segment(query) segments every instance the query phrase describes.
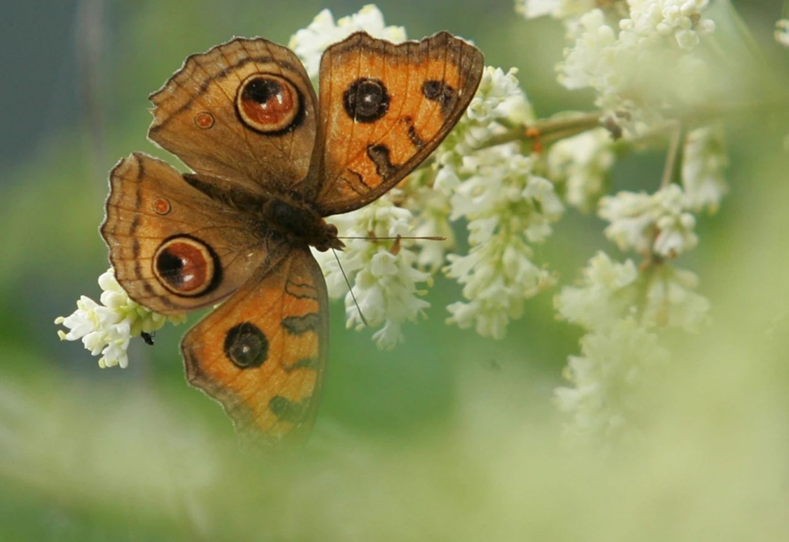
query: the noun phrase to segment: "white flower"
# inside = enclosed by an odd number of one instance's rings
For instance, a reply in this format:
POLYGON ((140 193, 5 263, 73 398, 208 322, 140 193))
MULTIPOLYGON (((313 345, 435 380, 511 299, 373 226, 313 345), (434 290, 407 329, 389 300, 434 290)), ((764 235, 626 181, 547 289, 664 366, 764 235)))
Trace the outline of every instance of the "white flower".
POLYGON ((789 47, 789 18, 784 18, 777 21, 774 35, 777 42, 786 47, 789 47))
POLYGON ((102 304, 98 304, 89 298, 83 295, 77 303, 78 309, 67 317, 57 317, 55 324, 64 326, 69 329, 68 334, 59 329, 58 334, 61 340, 76 340, 81 339, 85 347, 94 356, 101 354, 99 365, 103 368, 117 366, 124 368, 128 365, 127 349, 131 337, 140 336, 142 332, 151 333, 161 328, 168 320, 174 324, 185 322, 185 316, 173 316, 169 317, 150 311, 131 300, 115 279, 113 270, 110 269, 99 277, 99 284, 103 290, 101 297, 102 304))
POLYGON ((642 308, 642 324, 651 326, 676 328, 691 332, 697 331, 707 322, 710 304, 706 298, 693 291, 698 285, 698 278, 694 273, 665 264, 653 266, 647 273, 646 297, 642 308))
POLYGON ((679 269, 665 262, 651 265, 641 273, 630 259, 622 263, 613 262, 607 254, 599 251, 589 262, 578 285, 564 287, 554 300, 555 308, 561 318, 580 325, 589 330, 602 330, 610 327, 623 318, 634 318, 645 328, 676 328, 692 332, 696 331, 707 321, 710 301, 693 291, 698 285, 698 278, 690 271, 679 269))
POLYGON ((571 137, 563 139, 551 146, 546 158, 548 175, 553 181, 565 183, 565 198, 567 203, 586 212, 593 210, 606 187, 608 174, 615 162, 614 143, 609 132, 603 127, 571 137))
POLYGON ((560 387, 555 390, 555 401, 560 410, 572 415, 572 420, 565 430, 568 438, 578 441, 586 441, 600 439, 610 440, 623 434, 631 422, 639 413, 639 393, 648 379, 647 372, 669 361, 669 353, 659 345, 657 336, 641 327, 631 318, 625 318, 614 323, 610 328, 585 335, 581 340, 582 356, 570 356, 565 375, 573 387, 560 387))
POLYGON ((723 127, 718 124, 697 129, 688 133, 685 142, 682 166, 682 183, 685 191, 687 204, 690 209, 695 211, 708 210, 712 212, 716 211, 722 198, 729 191, 723 174, 728 166, 728 156, 725 143, 723 127))
POLYGON ((555 309, 563 319, 580 325, 587 329, 603 329, 609 327, 624 317, 630 315, 638 299, 638 290, 634 287, 637 283, 639 276, 636 266, 632 260, 628 260, 623 263, 614 262, 605 252, 598 252, 589 262, 583 273, 583 277, 578 286, 565 286, 554 300, 555 309))
POLYGON ((452 316, 449 321, 464 328, 474 326, 481 335, 502 338, 509 320, 521 316, 523 302, 553 284, 554 278, 550 272, 533 263, 533 249, 526 243, 542 243, 551 232, 550 224, 558 219, 563 211, 563 207, 550 182, 531 173, 532 160, 520 154, 511 146, 501 146, 477 152, 473 159, 466 159, 459 173, 464 179, 458 184, 450 184, 451 220, 465 219, 468 223, 470 249, 468 255, 450 254, 445 272, 464 286, 463 295, 468 302, 453 303, 448 308, 452 316))
MULTIPOLYGON (((330 252, 316 253, 325 274, 330 295, 335 298, 344 295, 346 308, 347 326, 361 328, 363 324, 359 309, 370 327, 382 327, 372 336, 380 348, 391 348, 404 339, 400 328, 405 321, 414 321, 430 304, 419 297, 424 293, 416 288, 416 284, 428 280, 431 275, 416 268, 417 252, 405 245, 405 241, 392 241, 398 236, 412 236, 411 230, 414 219, 410 211, 394 205, 389 198, 383 198, 352 213, 332 217, 332 221, 338 226, 340 237, 359 237, 355 239, 346 239, 346 248, 340 256, 342 265, 346 275, 353 285, 353 290, 358 306, 348 289, 334 255, 330 252), (370 240, 370 236, 389 239, 385 241, 370 240)), ((419 243, 435 243, 436 241, 424 240, 419 243)))
POLYGON ((561 19, 579 16, 597 6, 600 0, 516 0, 516 11, 522 13, 525 18, 530 19, 549 15, 554 18, 561 19))
POLYGON ((318 77, 321 56, 326 48, 332 44, 340 41, 357 31, 364 31, 376 38, 382 38, 394 43, 405 41, 406 35, 403 27, 393 26, 385 26, 383 16, 379 9, 374 5, 366 5, 357 13, 340 19, 336 24, 330 11, 326 8, 318 14, 307 28, 297 31, 290 39, 289 46, 299 57, 305 65, 309 77, 314 79, 318 77))
POLYGON ((698 239, 693 230, 695 226, 695 219, 693 215, 685 211, 689 206, 685 194, 678 185, 672 184, 653 194, 627 192, 623 191, 613 196, 606 196, 600 200, 599 216, 612 223, 605 229, 606 236, 617 244, 621 250, 634 250, 642 254, 654 253, 660 256, 672 258, 695 247, 698 239))
POLYGON ((706 65, 701 59, 690 56, 695 50, 703 37, 714 31, 714 22, 701 16, 708 4, 708 0, 632 0, 628 2, 629 16, 621 19, 617 26, 611 15, 598 8, 583 14, 571 28, 570 37, 575 43, 566 49, 564 61, 558 66, 560 83, 571 89, 591 87, 598 91, 597 105, 620 122, 627 131, 638 133, 647 125, 652 125, 662 119, 662 109, 669 104, 688 106, 701 101, 707 96, 704 85, 708 77, 706 65))

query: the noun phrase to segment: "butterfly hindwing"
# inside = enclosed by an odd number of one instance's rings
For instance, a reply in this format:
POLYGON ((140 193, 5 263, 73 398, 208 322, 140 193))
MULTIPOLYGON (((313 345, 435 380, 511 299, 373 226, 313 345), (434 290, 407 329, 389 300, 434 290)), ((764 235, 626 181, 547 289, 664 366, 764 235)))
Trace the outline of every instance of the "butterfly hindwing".
POLYGON ((314 420, 328 348, 328 301, 325 283, 318 264, 306 248, 294 248, 271 268, 262 267, 238 292, 190 330, 181 343, 189 382, 220 402, 233 420, 242 439, 256 447, 274 444, 286 438, 293 442, 305 437, 314 420))
POLYGON ((189 184, 184 176, 165 162, 141 153, 134 153, 118 163, 110 174, 111 191, 106 204, 106 215, 100 231, 110 250, 110 258, 117 279, 132 299, 154 311, 165 314, 177 314, 216 303, 237 289, 260 266, 271 256, 276 244, 246 223, 242 214, 213 199, 189 184))
POLYGON ((359 32, 327 49, 321 60, 318 138, 310 178, 315 197, 315 205, 323 216, 355 210, 376 199, 393 187, 435 149, 464 113, 478 86, 484 69, 483 57, 480 51, 463 40, 442 32, 418 42, 407 42, 396 45, 359 32))

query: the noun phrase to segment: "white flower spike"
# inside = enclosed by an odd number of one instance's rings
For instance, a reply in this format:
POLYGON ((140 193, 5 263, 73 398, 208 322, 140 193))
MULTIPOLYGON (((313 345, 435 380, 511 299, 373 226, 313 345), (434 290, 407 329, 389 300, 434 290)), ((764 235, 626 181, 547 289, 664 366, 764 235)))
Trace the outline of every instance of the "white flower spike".
POLYGON ((161 328, 167 321, 176 324, 185 322, 185 316, 173 316, 169 317, 150 311, 131 300, 115 279, 113 270, 110 269, 99 277, 98 281, 103 291, 101 295, 101 305, 83 295, 77 303, 77 310, 67 317, 58 317, 54 324, 66 326, 70 332, 57 331, 60 339, 72 341, 81 339, 85 347, 93 356, 102 355, 98 362, 101 368, 117 366, 125 369, 128 365, 127 349, 131 338, 145 333, 149 334, 161 328))

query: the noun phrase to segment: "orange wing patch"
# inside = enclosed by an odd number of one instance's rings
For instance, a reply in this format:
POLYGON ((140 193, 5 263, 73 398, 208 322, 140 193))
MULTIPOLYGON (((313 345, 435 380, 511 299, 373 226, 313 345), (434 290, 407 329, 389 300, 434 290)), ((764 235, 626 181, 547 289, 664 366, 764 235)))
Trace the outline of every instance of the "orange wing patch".
POLYGON ((321 62, 319 143, 323 154, 313 174, 320 179, 316 203, 321 213, 326 215, 350 211, 371 202, 390 189, 435 149, 462 115, 473 96, 480 81, 484 66, 482 54, 471 45, 446 33, 441 33, 420 42, 409 42, 398 45, 374 39, 363 33, 358 33, 326 50, 321 62))
POLYGON ((294 248, 280 263, 269 269, 262 269, 232 298, 192 328, 181 343, 189 382, 219 401, 233 420, 245 444, 257 447, 275 444, 287 436, 289 441, 298 441, 300 436, 305 437, 314 420, 328 346, 328 302, 324 280, 316 261, 308 251, 294 248))

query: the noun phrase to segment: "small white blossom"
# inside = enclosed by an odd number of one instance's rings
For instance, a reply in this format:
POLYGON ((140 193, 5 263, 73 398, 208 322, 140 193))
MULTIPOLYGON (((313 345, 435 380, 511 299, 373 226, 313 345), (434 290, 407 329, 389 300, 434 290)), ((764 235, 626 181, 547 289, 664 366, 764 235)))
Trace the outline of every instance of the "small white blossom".
POLYGON ((777 21, 774 35, 777 42, 786 47, 789 47, 789 18, 784 18, 777 21))
POLYGON ((691 332, 697 331, 707 322, 710 304, 706 298, 693 291, 698 285, 698 278, 694 273, 665 264, 654 266, 648 273, 645 299, 642 310, 642 324, 651 326, 676 328, 691 332))
MULTIPOLYGON (((331 218, 340 231, 339 237, 360 237, 345 240, 346 248, 340 256, 342 265, 346 275, 352 284, 358 307, 350 293, 334 256, 331 252, 315 253, 323 268, 330 296, 337 298, 344 294, 348 327, 363 327, 359 309, 371 327, 382 327, 372 336, 380 348, 391 348, 404 339, 400 328, 405 321, 414 321, 430 304, 419 297, 424 293, 416 288, 416 284, 430 280, 430 274, 416 268, 417 253, 400 242, 395 254, 391 249, 397 236, 412 235, 413 216, 409 210, 394 205, 389 198, 382 198, 356 211, 331 218), (369 239, 370 235, 381 238, 391 238, 384 243, 369 239)), ((436 243, 426 239, 423 243, 436 243)))
POLYGON ((131 336, 140 336, 142 332, 151 333, 161 328, 168 320, 174 324, 185 322, 185 316, 175 316, 169 317, 150 311, 131 300, 114 277, 114 271, 110 269, 99 277, 99 284, 103 291, 101 295, 101 305, 83 295, 77 303, 77 310, 67 317, 57 317, 55 324, 64 326, 69 329, 68 334, 59 329, 58 334, 61 340, 76 340, 81 339, 85 347, 94 356, 101 354, 99 365, 103 368, 117 366, 124 368, 128 365, 127 351, 131 336))
POLYGON ((517 69, 513 68, 506 72, 499 68, 487 66, 484 71, 478 89, 468 107, 466 114, 467 119, 474 121, 479 126, 485 126, 497 120, 504 119, 513 122, 524 122, 532 117, 531 109, 516 77, 517 69))
POLYGON ((624 317, 630 315, 638 299, 638 291, 635 287, 639 277, 638 269, 632 260, 628 260, 623 263, 614 262, 605 252, 598 252, 589 262, 583 273, 579 286, 565 286, 554 300, 555 307, 559 315, 567 321, 578 324, 589 330, 607 328, 624 317))
POLYGON ((555 390, 555 400, 559 409, 572 415, 572 421, 565 429, 567 437, 574 441, 611 440, 624 434, 631 422, 639 413, 639 393, 648 379, 644 373, 667 363, 670 354, 658 344, 658 336, 641 327, 631 318, 625 318, 614 323, 610 328, 585 335, 581 340, 582 356, 571 356, 564 375, 573 387, 560 387, 555 390))
POLYGON ((606 236, 617 244, 621 250, 634 250, 642 254, 654 253, 660 256, 673 258, 695 247, 698 239, 694 232, 695 222, 694 215, 685 211, 688 207, 687 199, 680 186, 672 184, 653 194, 622 191, 614 196, 608 196, 600 199, 599 216, 611 223, 605 230, 606 236))
POLYGON ((357 31, 364 31, 376 38, 382 38, 394 43, 405 41, 406 35, 404 28, 397 26, 385 26, 383 15, 375 5, 370 4, 363 7, 355 14, 339 19, 336 24, 330 11, 326 8, 318 14, 307 28, 297 31, 290 39, 289 46, 299 57, 305 65, 309 77, 315 80, 318 76, 321 56, 327 47, 342 40, 357 31))
POLYGON ((564 19, 579 16, 588 11, 597 7, 599 0, 515 0, 516 7, 516 11, 523 14, 524 17, 528 19, 546 16, 550 16, 557 19, 564 19))
POLYGON ((609 132, 603 127, 571 137, 563 139, 551 146, 546 159, 549 177, 556 182, 565 183, 565 197, 567 203, 586 212, 592 211, 606 188, 608 175, 615 161, 614 143, 609 132))
POLYGON ((555 307, 559 316, 563 319, 582 326, 588 330, 600 330, 608 328, 623 318, 634 318, 645 328, 674 328, 695 332, 708 320, 709 301, 694 291, 698 285, 698 278, 690 271, 679 269, 665 262, 652 265, 641 273, 630 259, 622 263, 613 262, 607 254, 599 252, 589 262, 578 285, 564 287, 554 300, 555 307))
POLYGON ((724 177, 724 173, 728 166, 728 158, 722 125, 715 125, 697 129, 687 134, 683 153, 682 172, 682 183, 685 191, 687 204, 691 210, 698 211, 705 210, 716 211, 722 198, 729 191, 724 177))

